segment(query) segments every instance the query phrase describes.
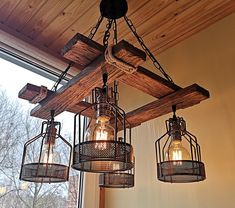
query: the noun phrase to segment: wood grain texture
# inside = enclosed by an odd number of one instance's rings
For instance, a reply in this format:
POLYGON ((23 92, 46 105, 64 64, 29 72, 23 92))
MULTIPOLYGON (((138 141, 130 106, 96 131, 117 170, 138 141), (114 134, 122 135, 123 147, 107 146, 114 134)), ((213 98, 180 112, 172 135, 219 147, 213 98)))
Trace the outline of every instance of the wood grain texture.
MULTIPOLYGON (((98 0, 92 1, 93 2, 88 1, 78 0, 74 0, 71 4, 62 11, 41 33, 37 35, 36 40, 43 44, 47 46, 49 45, 72 25, 73 22, 78 21, 79 21, 79 17, 88 12, 90 8, 98 3, 98 0)), ((85 21, 84 24, 86 24, 85 21)))
MULTIPOLYGON (((77 32, 88 35, 90 29, 97 21, 100 15, 99 10, 99 6, 100 0, 91 1, 75 0, 52 0, 48 1, 44 0, 41 1, 37 0, 33 1, 25 0, 0 0, 0 23, 11 29, 16 37, 22 37, 29 43, 37 47, 46 46, 46 48, 54 53, 58 53, 61 49, 77 32)), ((141 0, 128 0, 129 7, 128 14, 136 27, 137 31, 144 40, 147 45, 155 55, 182 41, 235 11, 235 0, 141 0)), ((128 28, 124 23, 123 18, 118 21, 118 39, 124 39, 133 44, 138 44, 128 28)), ((100 27, 93 40, 100 42, 105 30, 106 20, 100 27)))
POLYGON ((13 11, 17 6, 20 2, 20 0, 1 0, 0 3, 0 22, 2 23, 6 22, 6 21, 10 15, 11 15, 13 11))
MULTIPOLYGON (((76 76, 71 80, 66 85, 62 87, 55 93, 48 98, 41 102, 41 104, 37 106, 31 111, 31 115, 37 117, 47 119, 50 117, 50 110, 55 110, 55 114, 57 115, 66 110, 69 106, 73 106, 87 97, 93 88, 102 85, 102 71, 105 70, 108 72, 109 76, 108 83, 112 83, 113 81, 117 79, 125 73, 114 67, 104 63, 105 62, 103 54, 100 57, 96 59, 76 76)), ((134 50, 134 48, 132 45, 121 42, 114 46, 114 55, 118 57, 121 60, 127 58, 125 57, 130 57, 128 63, 131 65, 136 65, 136 61, 140 61, 136 58, 140 52, 140 60, 143 54, 139 49, 134 50), (129 55, 133 52, 133 58, 129 55), (126 51, 126 53, 123 52, 126 51)))
POLYGON ((25 1, 20 1, 15 8, 7 20, 7 25, 11 25, 11 27, 18 31, 20 31, 28 22, 46 2, 47 0, 29 0, 25 1))
POLYGON ((169 113, 172 112, 172 105, 176 105, 178 109, 182 109, 190 107, 197 104, 206 99, 209 98, 209 92, 196 84, 194 84, 190 86, 179 90, 164 97, 158 100, 152 102, 132 111, 127 113, 126 117, 128 121, 131 125, 133 127, 140 125, 142 123, 169 113))
POLYGON ((142 67, 138 67, 137 71, 132 74, 126 74, 123 76, 118 80, 124 83, 150 95, 157 98, 160 98, 173 92, 180 89, 180 87, 176 85, 169 82, 163 78, 152 72, 142 67))
POLYGON ((62 56, 63 56, 67 59, 76 63, 84 67, 88 65, 96 58, 102 54, 103 54, 104 50, 104 47, 101 45, 83 35, 79 33, 77 33, 64 47, 61 52, 62 56))
MULTIPOLYGON (((62 55, 66 58, 84 67, 88 65, 99 56, 104 53, 104 46, 103 46, 92 40, 81 34, 77 33, 65 46, 62 50, 62 55)), ((113 54, 115 54, 116 58, 122 57, 120 60, 124 62, 134 64, 133 66, 136 67, 143 63, 146 59, 146 55, 144 52, 125 41, 123 39, 118 45, 113 48, 113 54)))
MULTIPOLYGON (((28 83, 19 91, 18 95, 18 99, 19 98, 30 101, 35 98, 35 97, 39 95, 41 87, 33 84, 28 83)), ((65 109, 69 112, 75 113, 75 114, 80 112, 83 111, 82 114, 83 115, 88 117, 92 117, 93 113, 94 115, 94 110, 88 107, 91 107, 91 103, 86 102, 84 101, 80 101, 73 106, 69 106, 69 107, 65 109), (86 109, 88 110, 83 110, 86 109)), ((54 91, 48 90, 47 94, 47 98, 51 96, 51 95, 55 93, 54 91)))
POLYGON ((79 101, 81 102, 74 104, 76 105, 71 105, 66 108, 66 111, 76 114, 80 112, 83 116, 90 117, 90 118, 93 117, 94 113, 94 111, 91 107, 90 109, 91 106, 91 103, 90 103, 83 101, 79 101), (84 111, 82 112, 80 111, 84 111))
MULTIPOLYGON (((39 86, 28 83, 19 91, 18 96, 18 98, 24 99, 30 101, 40 94, 41 87, 39 86)), ((47 96, 49 96, 54 93, 53 91, 49 90, 48 89, 47 96)))
POLYGON ((30 17, 30 19, 24 27, 22 28, 21 33, 28 37, 32 39, 36 38, 38 34, 40 34, 56 17, 74 0, 48 0, 50 1, 46 1, 45 3, 31 19, 30 17))

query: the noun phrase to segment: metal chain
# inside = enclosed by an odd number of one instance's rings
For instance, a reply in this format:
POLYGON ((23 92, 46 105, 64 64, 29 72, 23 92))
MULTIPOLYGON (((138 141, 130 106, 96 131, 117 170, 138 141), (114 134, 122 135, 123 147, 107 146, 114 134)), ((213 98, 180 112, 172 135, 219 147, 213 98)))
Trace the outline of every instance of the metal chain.
POLYGON ((74 65, 74 62, 71 61, 65 70, 62 72, 57 80, 51 90, 55 92, 57 91, 58 86, 67 74, 68 70, 74 65))
POLYGON ((93 38, 97 31, 99 27, 103 20, 103 16, 100 16, 96 25, 93 27, 92 28, 88 37, 89 39, 93 39, 93 38))
POLYGON ((147 47, 144 42, 143 40, 138 34, 135 27, 130 19, 126 16, 124 16, 124 18, 128 26, 131 30, 134 35, 137 39, 139 43, 147 55, 152 61, 154 66, 159 70, 166 79, 172 83, 174 83, 172 78, 166 73, 160 64, 151 52, 147 47))
POLYGON ((116 45, 118 41, 117 36, 117 24, 115 19, 114 18, 113 25, 113 30, 114 34, 113 39, 113 45, 116 45))
POLYGON ((106 26, 107 29, 104 34, 103 40, 103 44, 105 48, 108 46, 108 42, 110 37, 110 30, 112 26, 113 20, 109 19, 108 18, 108 22, 106 26))

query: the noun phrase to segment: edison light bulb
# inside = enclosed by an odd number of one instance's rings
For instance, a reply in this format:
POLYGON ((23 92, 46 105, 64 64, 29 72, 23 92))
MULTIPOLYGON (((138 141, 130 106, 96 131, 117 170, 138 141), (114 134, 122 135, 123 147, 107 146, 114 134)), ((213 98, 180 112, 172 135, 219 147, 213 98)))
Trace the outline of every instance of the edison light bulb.
POLYGON ((107 147, 107 143, 105 141, 109 140, 113 140, 114 138, 114 130, 109 124, 107 119, 104 119, 100 118, 98 119, 97 120, 97 124, 95 126, 93 133, 93 138, 91 139, 98 141, 102 141, 104 142, 99 142, 95 143, 95 148, 101 150, 105 150, 107 147))
POLYGON ((169 149, 167 153, 167 157, 169 161, 178 161, 173 163, 175 165, 182 165, 182 164, 181 160, 190 160, 190 155, 188 151, 182 146, 182 144, 181 140, 173 140, 169 149))
POLYGON ((49 149, 49 144, 45 144, 44 146, 44 150, 42 151, 41 160, 42 163, 55 163, 59 164, 61 160, 60 155, 57 151, 55 151, 54 145, 51 144, 50 148, 49 149))

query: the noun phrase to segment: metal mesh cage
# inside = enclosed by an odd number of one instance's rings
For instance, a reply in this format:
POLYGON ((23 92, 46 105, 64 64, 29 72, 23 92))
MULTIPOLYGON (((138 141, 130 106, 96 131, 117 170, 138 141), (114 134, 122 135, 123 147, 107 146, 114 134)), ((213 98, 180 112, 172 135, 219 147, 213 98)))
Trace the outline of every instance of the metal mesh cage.
POLYGON ((41 182, 45 183, 49 183, 64 182, 68 180, 68 177, 69 167, 68 167, 64 165, 56 164, 46 164, 48 165, 41 163, 30 163, 22 166, 22 168, 21 179, 27 181, 41 183, 41 182))
POLYGON ((116 92, 111 91, 111 96, 108 95, 108 88, 95 88, 93 91, 92 104, 75 115, 74 120, 74 151, 72 168, 82 171, 102 173, 112 172, 120 170, 127 170, 132 169, 134 164, 132 163, 133 151, 131 144, 131 129, 129 125, 127 128, 127 123, 124 111, 116 105, 116 92))
POLYGON ((157 171, 157 176, 160 181, 174 183, 184 183, 203 181, 206 177, 204 164, 201 161, 201 153, 199 144, 197 142, 197 138, 186 130, 186 124, 182 117, 176 117, 174 113, 174 117, 166 121, 167 132, 156 141, 155 145, 156 149, 157 171))
POLYGON ((54 122, 54 118, 50 121, 44 121, 42 124, 41 133, 24 144, 24 148, 21 169, 20 176, 20 180, 22 180, 39 183, 53 183, 64 182, 68 180, 69 174, 69 169, 71 161, 71 152, 72 146, 60 135, 60 131, 61 125, 59 122, 54 122), (65 154, 59 154, 63 151, 65 151, 65 154))
POLYGON ((109 188, 129 188, 134 187, 134 174, 130 173, 126 173, 120 172, 122 173, 106 173, 100 174, 99 179, 99 185, 100 187, 109 188))
POLYGON ((175 183, 180 183, 195 182, 204 180, 206 178, 204 165, 202 162, 194 161, 169 161, 165 162, 162 162, 157 164, 158 175, 158 179, 161 181, 175 183))
POLYGON ((90 172, 112 172, 116 170, 125 170, 130 169, 133 167, 132 158, 132 150, 131 145, 123 142, 117 141, 118 142, 112 141, 89 141, 81 143, 75 146, 75 149, 73 163, 72 167, 76 169, 85 171, 90 172), (102 150, 96 148, 97 144, 106 142, 106 148, 102 150))

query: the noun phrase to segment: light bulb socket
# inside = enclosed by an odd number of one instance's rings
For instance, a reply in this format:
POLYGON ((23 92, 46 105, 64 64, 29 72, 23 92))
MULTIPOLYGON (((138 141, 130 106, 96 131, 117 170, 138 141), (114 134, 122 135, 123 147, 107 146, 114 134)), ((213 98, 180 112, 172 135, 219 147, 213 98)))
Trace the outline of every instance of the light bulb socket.
POLYGON ((174 118, 170 118, 167 122, 167 125, 168 133, 172 138, 174 140, 181 140, 181 136, 184 135, 184 134, 186 130, 186 124, 183 118, 181 117, 172 117, 174 118))
POLYGON ((47 133, 46 133, 47 135, 44 143, 50 145, 48 144, 53 145, 55 144, 56 137, 57 131, 57 130, 54 124, 55 123, 51 124, 48 126, 47 133))

